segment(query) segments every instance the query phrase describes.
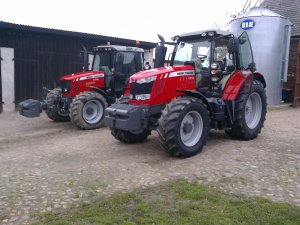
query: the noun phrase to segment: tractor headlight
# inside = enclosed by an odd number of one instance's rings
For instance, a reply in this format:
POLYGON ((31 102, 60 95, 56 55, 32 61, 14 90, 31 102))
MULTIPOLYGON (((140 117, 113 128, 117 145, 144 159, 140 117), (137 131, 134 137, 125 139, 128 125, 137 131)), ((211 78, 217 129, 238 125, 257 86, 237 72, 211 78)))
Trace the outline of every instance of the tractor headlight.
POLYGON ((151 96, 150 94, 140 94, 135 96, 136 100, 149 100, 151 96))
POLYGON ((156 76, 150 76, 152 77, 141 78, 143 79, 138 79, 136 82, 140 84, 153 82, 154 81, 156 80, 156 76))

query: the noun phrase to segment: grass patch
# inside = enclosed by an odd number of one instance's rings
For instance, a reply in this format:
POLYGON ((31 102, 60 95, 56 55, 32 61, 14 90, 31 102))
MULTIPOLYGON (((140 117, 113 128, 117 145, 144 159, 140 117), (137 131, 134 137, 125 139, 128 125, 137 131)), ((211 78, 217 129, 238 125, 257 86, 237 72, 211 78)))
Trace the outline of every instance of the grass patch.
POLYGON ((247 225, 245 224, 262 225, 287 225, 300 224, 300 208, 286 203, 274 203, 266 199, 226 194, 213 190, 206 186, 195 183, 190 183, 184 180, 177 180, 155 187, 128 193, 118 193, 109 197, 97 199, 90 204, 82 204, 78 207, 64 212, 54 212, 36 215, 36 222, 33 224, 54 225, 61 225, 70 224, 74 225, 115 224, 129 225, 138 224, 168 224, 172 225, 197 224, 236 225, 234 224, 247 225))

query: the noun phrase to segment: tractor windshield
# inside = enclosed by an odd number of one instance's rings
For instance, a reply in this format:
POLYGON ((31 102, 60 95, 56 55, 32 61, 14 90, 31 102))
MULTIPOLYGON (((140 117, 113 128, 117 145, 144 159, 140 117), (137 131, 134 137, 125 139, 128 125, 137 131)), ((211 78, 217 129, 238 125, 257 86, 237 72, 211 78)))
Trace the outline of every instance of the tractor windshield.
POLYGON ((185 62, 190 61, 199 61, 200 64, 201 62, 201 67, 209 67, 210 62, 211 42, 207 41, 197 41, 191 40, 193 41, 183 41, 179 42, 175 50, 175 54, 173 62, 173 65, 184 65, 185 62))

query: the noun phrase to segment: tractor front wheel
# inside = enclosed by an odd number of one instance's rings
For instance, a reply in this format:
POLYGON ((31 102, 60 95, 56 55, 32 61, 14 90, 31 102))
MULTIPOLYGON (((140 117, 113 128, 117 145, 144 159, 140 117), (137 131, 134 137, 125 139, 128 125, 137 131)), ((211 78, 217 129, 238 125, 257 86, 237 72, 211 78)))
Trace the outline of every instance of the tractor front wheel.
POLYGON ((202 148, 206 141, 208 135, 209 129, 209 122, 210 120, 208 111, 205 104, 199 99, 190 97, 179 97, 168 104, 162 112, 159 122, 158 132, 161 145, 166 152, 172 156, 187 157, 192 156, 200 152, 201 152, 202 148))
POLYGON ((231 129, 226 131, 229 136, 235 139, 246 140, 250 140, 256 138, 259 133, 260 133, 264 123, 266 117, 267 107, 266 96, 265 91, 262 84, 258 81, 254 79, 251 89, 250 93, 245 90, 245 88, 242 89, 236 101, 235 112, 235 119, 233 125, 231 129))
POLYGON ((83 92, 75 97, 71 103, 70 112, 71 121, 78 127, 85 130, 94 129, 98 128, 102 126, 104 120, 105 110, 108 104, 105 98, 105 97, 98 93, 97 92, 87 91, 88 92, 83 92))
POLYGON ((114 128, 112 130, 111 128, 111 133, 116 139, 120 141, 120 142, 133 144, 134 143, 139 143, 145 141, 147 138, 151 133, 151 131, 149 130, 143 130, 139 132, 134 132, 126 131, 114 128))
POLYGON ((61 93, 61 89, 60 88, 56 88, 51 91, 47 93, 46 100, 47 104, 46 115, 52 120, 56 122, 63 122, 70 121, 69 112, 69 110, 63 108, 64 104, 58 100, 58 95, 62 94, 61 93))

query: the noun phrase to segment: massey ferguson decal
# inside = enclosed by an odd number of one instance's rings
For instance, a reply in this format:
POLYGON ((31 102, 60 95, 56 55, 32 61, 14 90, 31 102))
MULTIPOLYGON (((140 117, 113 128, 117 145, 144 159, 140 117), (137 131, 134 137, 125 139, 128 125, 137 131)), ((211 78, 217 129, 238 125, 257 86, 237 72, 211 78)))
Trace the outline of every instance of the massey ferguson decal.
POLYGON ((185 71, 171 72, 169 76, 170 77, 186 76, 188 76, 194 75, 194 70, 187 70, 185 71))
POLYGON ((104 76, 104 74, 93 74, 95 75, 91 75, 79 78, 79 80, 96 79, 95 78, 105 77, 104 76))

